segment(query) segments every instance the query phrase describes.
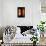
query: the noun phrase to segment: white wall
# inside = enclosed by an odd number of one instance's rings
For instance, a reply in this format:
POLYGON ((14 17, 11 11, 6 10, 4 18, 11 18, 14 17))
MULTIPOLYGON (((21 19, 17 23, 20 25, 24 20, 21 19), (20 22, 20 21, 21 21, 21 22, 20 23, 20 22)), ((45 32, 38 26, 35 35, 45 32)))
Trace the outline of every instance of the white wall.
POLYGON ((3 13, 2 10, 3 12, 2 5, 2 0, 0 0, 0 26, 1 26, 3 18, 2 13, 3 13))
POLYGON ((0 16, 2 15, 2 19, 1 17, 2 20, 2 23, 1 23, 3 26, 8 25, 33 25, 35 27, 38 23, 40 19, 40 1, 38 0, 2 0, 2 5, 3 3, 2 7, 2 11, 1 9, 2 13, 0 16), (25 18, 18 18, 17 15, 17 7, 23 7, 24 5, 25 9, 25 18))
POLYGON ((41 7, 41 3, 40 0, 33 0, 32 3, 32 14, 33 18, 32 16, 33 21, 34 22, 32 22, 34 27, 37 26, 37 23, 38 25, 41 19, 41 17, 40 13, 41 15, 40 11, 41 7))

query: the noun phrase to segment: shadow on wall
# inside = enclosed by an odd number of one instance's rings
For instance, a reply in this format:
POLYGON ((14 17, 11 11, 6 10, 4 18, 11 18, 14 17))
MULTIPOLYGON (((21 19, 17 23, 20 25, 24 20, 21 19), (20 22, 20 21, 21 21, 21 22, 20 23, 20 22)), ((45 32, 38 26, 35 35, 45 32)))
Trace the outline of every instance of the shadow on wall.
POLYGON ((0 40, 4 39, 3 38, 4 27, 0 27, 0 40))

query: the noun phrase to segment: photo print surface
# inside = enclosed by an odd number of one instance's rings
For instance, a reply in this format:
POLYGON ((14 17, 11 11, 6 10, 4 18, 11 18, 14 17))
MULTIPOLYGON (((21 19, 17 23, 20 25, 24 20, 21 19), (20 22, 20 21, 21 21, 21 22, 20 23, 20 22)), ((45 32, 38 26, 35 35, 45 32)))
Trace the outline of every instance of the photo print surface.
POLYGON ((18 17, 25 17, 25 7, 18 7, 17 10, 18 17))

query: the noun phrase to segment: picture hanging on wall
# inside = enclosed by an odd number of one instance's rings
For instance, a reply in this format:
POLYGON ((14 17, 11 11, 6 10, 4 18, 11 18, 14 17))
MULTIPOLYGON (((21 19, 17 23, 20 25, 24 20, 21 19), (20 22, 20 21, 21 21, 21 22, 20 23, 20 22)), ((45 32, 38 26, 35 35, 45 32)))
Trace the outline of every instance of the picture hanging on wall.
POLYGON ((18 15, 16 16, 21 17, 25 17, 25 7, 18 7, 17 9, 17 13, 18 15))

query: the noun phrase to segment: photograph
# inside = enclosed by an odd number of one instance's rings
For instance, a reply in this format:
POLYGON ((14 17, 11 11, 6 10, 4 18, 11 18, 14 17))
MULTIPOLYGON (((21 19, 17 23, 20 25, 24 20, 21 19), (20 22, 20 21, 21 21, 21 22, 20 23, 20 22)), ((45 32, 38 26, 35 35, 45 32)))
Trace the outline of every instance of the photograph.
POLYGON ((18 17, 25 17, 25 7, 18 7, 17 9, 18 11, 17 10, 18 17))

